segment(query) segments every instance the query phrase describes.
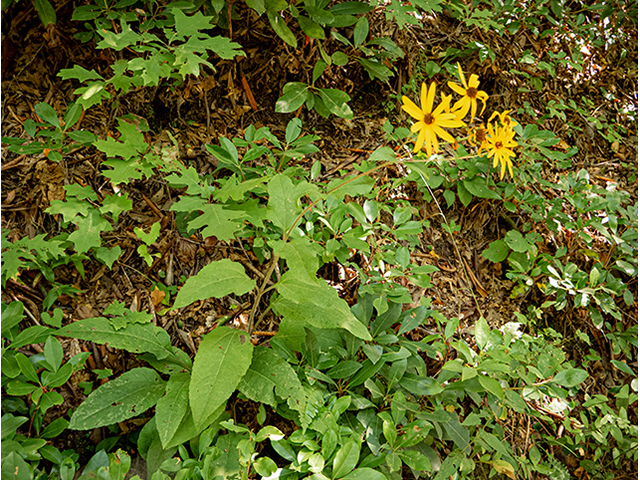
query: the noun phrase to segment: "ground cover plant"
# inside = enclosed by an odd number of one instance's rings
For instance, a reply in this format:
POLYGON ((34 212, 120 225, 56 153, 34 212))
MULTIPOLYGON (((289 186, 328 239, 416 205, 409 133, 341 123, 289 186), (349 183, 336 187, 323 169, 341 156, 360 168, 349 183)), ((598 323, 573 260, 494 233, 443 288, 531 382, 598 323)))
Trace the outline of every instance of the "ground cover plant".
POLYGON ((637 477, 637 2, 466 2, 451 0, 369 2, 313 0, 56 2, 3 2, 2 263, 2 478, 299 479, 446 479, 485 478, 616 479, 637 477))

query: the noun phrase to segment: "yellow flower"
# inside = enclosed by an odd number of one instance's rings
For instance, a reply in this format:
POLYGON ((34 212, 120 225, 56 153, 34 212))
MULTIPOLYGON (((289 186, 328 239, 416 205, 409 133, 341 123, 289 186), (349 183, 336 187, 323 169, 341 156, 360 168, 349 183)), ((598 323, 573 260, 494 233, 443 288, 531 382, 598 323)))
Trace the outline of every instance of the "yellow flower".
POLYGON ((471 74, 468 85, 459 62, 458 65, 459 76, 463 86, 463 88, 452 82, 447 82, 450 88, 463 97, 455 103, 453 109, 457 111, 458 118, 463 118, 471 109, 471 121, 474 118, 477 110, 477 100, 479 100, 483 103, 483 107, 480 113, 481 115, 486 107, 486 100, 489 98, 487 93, 478 89, 479 85, 479 77, 475 74, 471 74))
POLYGON ((489 158, 493 157, 493 168, 496 168, 499 163, 501 165, 500 180, 504 178, 506 168, 508 168, 511 178, 513 178, 513 164, 510 157, 516 157, 513 148, 519 145, 513 140, 515 133, 511 127, 507 126, 499 127, 496 122, 493 127, 490 122, 488 125, 488 133, 485 146, 480 148, 488 151, 487 155, 489 158))
POLYGON ((478 151, 479 152, 486 148, 487 140, 487 131, 483 124, 478 125, 480 126, 469 128, 469 143, 475 146, 479 144, 478 151))
POLYGON ((454 114, 446 111, 450 106, 451 97, 444 97, 440 104, 434 110, 433 107, 435 92, 435 82, 432 82, 427 92, 426 82, 422 84, 420 100, 422 108, 418 107, 412 100, 405 96, 402 97, 403 103, 402 109, 418 121, 411 128, 412 133, 419 132, 413 152, 419 151, 424 145, 429 156, 439 151, 438 137, 452 143, 456 140, 447 132, 442 128, 456 128, 466 125, 454 114))
POLYGON ((517 125, 517 122, 508 115, 512 110, 506 110, 501 113, 494 111, 494 112, 489 119, 489 123, 496 117, 498 117, 502 125, 506 127, 513 128, 513 126, 517 125))

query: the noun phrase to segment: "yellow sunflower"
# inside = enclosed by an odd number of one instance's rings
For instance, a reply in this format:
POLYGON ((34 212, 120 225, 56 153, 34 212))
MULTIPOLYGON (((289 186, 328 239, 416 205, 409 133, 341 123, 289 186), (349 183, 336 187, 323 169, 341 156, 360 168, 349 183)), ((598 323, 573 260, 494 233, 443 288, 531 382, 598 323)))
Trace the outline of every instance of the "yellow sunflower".
POLYGON ((513 126, 517 125, 517 122, 508 115, 512 110, 506 110, 501 113, 495 111, 490 117, 488 121, 490 122, 496 117, 498 117, 502 125, 506 127, 513 128, 513 126))
POLYGON ((499 164, 501 165, 500 180, 504 178, 506 169, 508 168, 511 178, 513 178, 513 164, 510 157, 516 157, 513 148, 519 145, 513 140, 515 133, 511 127, 507 126, 499 127, 496 123, 493 127, 490 122, 488 125, 488 132, 485 146, 481 148, 487 150, 487 155, 489 158, 493 157, 493 168, 496 168, 499 164))
POLYGON ((458 118, 463 118, 471 109, 471 120, 474 119, 477 109, 477 100, 480 100, 484 104, 480 115, 481 115, 486 107, 486 100, 489 98, 487 93, 478 89, 479 85, 479 78, 477 74, 472 74, 469 79, 469 83, 467 84, 463 71, 459 63, 457 64, 460 79, 462 83, 463 87, 460 86, 453 82, 448 82, 449 87, 454 91, 463 97, 454 104, 453 110, 457 111, 458 118))
POLYGON ((422 83, 420 100, 422 108, 418 107, 412 100, 405 96, 402 97, 403 103, 402 109, 418 121, 411 128, 412 133, 419 132, 413 152, 419 151, 424 145, 429 156, 439 151, 438 137, 452 143, 456 140, 443 128, 454 128, 466 126, 454 113, 446 113, 450 106, 451 97, 444 97, 440 104, 433 110, 436 86, 434 81, 427 89, 426 83, 422 83))

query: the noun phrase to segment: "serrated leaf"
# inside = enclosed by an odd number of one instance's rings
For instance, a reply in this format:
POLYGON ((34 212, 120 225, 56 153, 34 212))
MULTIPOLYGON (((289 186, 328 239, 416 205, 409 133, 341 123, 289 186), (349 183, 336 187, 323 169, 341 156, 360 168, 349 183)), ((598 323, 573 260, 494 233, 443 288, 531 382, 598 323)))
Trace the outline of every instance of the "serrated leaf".
POLYGON ((165 358, 171 354, 171 340, 168 333, 163 329, 152 324, 141 325, 137 324, 132 324, 123 329, 116 331, 107 318, 97 317, 77 321, 54 332, 56 336, 68 337, 91 341, 100 344, 108 344, 113 348, 123 349, 133 353, 151 353, 159 359, 165 358))
POLYGON ((229 259, 222 259, 224 260, 212 262, 204 267, 194 276, 190 277, 178 293, 173 309, 184 307, 198 300, 202 300, 213 297, 220 298, 233 293, 237 295, 244 295, 255 287, 256 282, 246 275, 244 268, 241 264, 234 262, 229 259))
POLYGON ((78 65, 74 65, 72 69, 61 69, 57 76, 61 77, 63 80, 76 79, 81 83, 83 83, 89 80, 104 80, 102 76, 98 74, 94 69, 90 71, 78 65))
POLYGON ((189 387, 191 376, 188 372, 179 372, 171 375, 167 383, 164 396, 159 399, 156 406, 156 412, 155 416, 156 426, 163 448, 168 448, 168 444, 175 434, 187 413, 189 397, 189 387))
POLYGON ((195 230, 205 226, 201 233, 204 238, 211 236, 215 236, 220 241, 227 241, 233 238, 234 234, 241 230, 244 225, 243 218, 245 218, 244 212, 225 209, 223 205, 215 204, 207 204, 202 207, 203 213, 189 223, 187 228, 195 230))
POLYGON ((74 242, 77 253, 84 253, 94 247, 99 247, 101 243, 100 233, 104 231, 113 231, 112 225, 100 215, 97 210, 91 210, 87 217, 83 218, 77 223, 78 229, 68 236, 68 240, 74 242))
POLYGON ((286 401, 290 408, 299 412, 301 421, 304 420, 304 411, 306 399, 302 385, 294 369, 271 349, 264 347, 255 347, 252 362, 247 372, 238 385, 238 390, 255 402, 261 402, 276 408, 278 403, 276 396, 286 401))
POLYGON ((164 392, 166 384, 154 370, 142 367, 130 370, 119 377, 104 384, 89 395, 80 405, 71 418, 69 428, 76 430, 86 430, 114 424, 141 414, 156 404, 164 392))
POLYGON ((306 182, 302 182, 294 186, 290 178, 282 173, 272 178, 266 187, 269 194, 269 199, 267 207, 267 219, 271 221, 286 232, 296 225, 293 224, 300 221, 299 215, 302 210, 299 204, 299 199, 310 191, 312 186, 306 182))
POLYGON ((204 336, 194 360, 191 383, 189 389, 189 398, 195 426, 202 424, 217 409, 227 401, 248 369, 251 363, 253 348, 249 335, 245 332, 224 327, 218 327, 208 334, 204 336))

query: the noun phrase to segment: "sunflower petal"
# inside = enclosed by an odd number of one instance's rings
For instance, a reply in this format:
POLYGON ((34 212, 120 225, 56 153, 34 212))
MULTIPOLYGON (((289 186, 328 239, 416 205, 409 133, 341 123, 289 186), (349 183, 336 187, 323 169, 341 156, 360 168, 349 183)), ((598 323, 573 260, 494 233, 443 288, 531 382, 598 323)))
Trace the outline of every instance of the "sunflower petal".
POLYGON ((432 82, 429 87, 428 92, 426 96, 426 104, 423 104, 423 108, 425 112, 427 112, 431 113, 433 109, 433 104, 435 96, 436 87, 435 82, 432 82))
POLYGON ((456 93, 462 96, 466 96, 466 90, 455 83, 452 82, 448 82, 448 86, 456 93))
POLYGON ((475 88, 477 89, 479 85, 479 78, 477 74, 473 74, 470 76, 469 83, 469 88, 475 88))
POLYGON ((432 109, 426 107, 427 103, 427 86, 425 82, 423 82, 421 87, 421 91, 420 100, 423 113, 426 112, 430 112, 431 110, 432 109))
POLYGON ((425 127, 426 127, 426 124, 422 121, 420 121, 411 126, 411 132, 414 133, 419 131, 425 127))
POLYGON ((426 128, 422 129, 421 129, 418 135, 414 149, 414 153, 419 151, 422 147, 424 143, 425 138, 426 128))
POLYGON ((401 108, 410 115, 417 120, 423 120, 424 114, 420 108, 411 100, 407 97, 403 95, 402 99, 404 103, 401 108))
POLYGON ((464 87, 465 93, 466 95, 466 91, 468 88, 464 74, 460 65, 458 61, 457 63, 458 71, 461 82, 464 87))

